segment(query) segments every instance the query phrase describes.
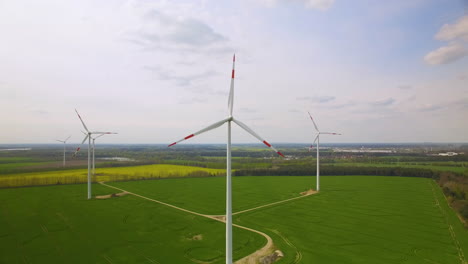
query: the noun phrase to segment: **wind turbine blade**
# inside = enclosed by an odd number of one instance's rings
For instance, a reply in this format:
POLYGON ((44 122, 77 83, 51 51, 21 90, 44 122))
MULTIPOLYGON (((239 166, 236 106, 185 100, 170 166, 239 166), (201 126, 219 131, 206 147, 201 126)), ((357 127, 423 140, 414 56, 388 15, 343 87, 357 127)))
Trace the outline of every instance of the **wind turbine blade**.
POLYGON ((331 132, 320 132, 320 134, 324 134, 335 135, 341 135, 343 134, 331 132))
POLYGON ((74 158, 80 150, 81 149, 81 145, 83 145, 86 140, 87 140, 89 135, 87 133, 85 137, 79 146, 76 150, 73 155, 74 158))
POLYGON ((92 134, 117 134, 119 133, 113 132, 89 132, 92 134))
POLYGON ((82 123, 82 124, 85 129, 85 130, 89 132, 89 131, 81 117, 76 109, 75 110, 79 118, 82 123))
POLYGON ((71 137, 71 135, 65 139, 64 142, 69 141, 67 140, 71 138, 71 137))
POLYGON ((316 143, 319 137, 319 135, 318 133, 313 142, 314 145, 316 143))
POLYGON ((102 136, 107 135, 105 134, 101 134, 97 136, 93 139, 96 139, 102 136))
POLYGON ((314 144, 315 144, 319 137, 319 133, 318 133, 314 140, 312 144, 309 148, 309 152, 314 148, 314 144))
POLYGON ((191 138, 195 136, 208 131, 216 128, 220 126, 226 122, 230 120, 230 118, 225 118, 227 119, 222 120, 211 125, 190 135, 187 136, 167 146, 170 147, 180 142, 191 138))
POLYGON ((64 141, 60 140, 55 140, 62 143, 66 143, 64 141))
POLYGON ((278 154, 283 157, 284 157, 284 155, 276 149, 270 144, 256 133, 246 125, 238 120, 237 119, 233 119, 233 123, 234 122, 242 128, 253 136, 255 137, 267 146, 273 150, 278 154))
POLYGON ((228 105, 229 115, 232 116, 233 109, 234 91, 234 87, 235 69, 235 55, 234 53, 233 59, 232 74, 230 88, 228 103, 228 105))
POLYGON ((319 130, 313 118, 310 113, 311 112, 308 112, 311 120, 312 120, 312 121, 317 132, 319 132, 319 130))

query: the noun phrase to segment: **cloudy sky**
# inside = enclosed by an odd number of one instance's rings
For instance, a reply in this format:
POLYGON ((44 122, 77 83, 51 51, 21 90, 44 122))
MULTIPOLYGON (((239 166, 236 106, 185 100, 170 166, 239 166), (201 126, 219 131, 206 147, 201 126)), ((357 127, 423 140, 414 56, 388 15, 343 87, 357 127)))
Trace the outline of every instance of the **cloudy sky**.
MULTIPOLYGON (((101 143, 170 143, 226 117, 232 56, 236 52, 236 72, 234 116, 271 142, 311 142, 315 131, 306 111, 311 111, 321 130, 341 132, 342 136, 322 138, 327 142, 468 142, 468 0, 249 0, 227 1, 210 0, 190 1, 109 0, 53 1, 1 0, 0 5, 0 120, 1 124, 0 143, 48 143, 72 135, 72 142, 82 141, 81 125, 74 111, 78 109, 90 129, 116 131, 120 134, 101 138, 101 143)), ((225 126, 192 139, 191 143, 219 143, 225 141, 226 130, 225 126)), ((233 141, 239 143, 256 142, 251 136, 238 128, 233 129, 233 141)))

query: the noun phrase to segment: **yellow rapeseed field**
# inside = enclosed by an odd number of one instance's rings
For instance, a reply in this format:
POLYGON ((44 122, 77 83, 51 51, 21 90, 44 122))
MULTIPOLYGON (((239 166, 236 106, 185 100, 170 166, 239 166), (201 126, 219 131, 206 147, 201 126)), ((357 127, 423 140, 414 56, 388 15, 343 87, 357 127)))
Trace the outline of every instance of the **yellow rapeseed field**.
MULTIPOLYGON (((92 182, 105 181, 119 181, 126 180, 149 179, 160 178, 183 177, 193 177, 214 176, 223 175, 226 171, 222 169, 213 169, 188 166, 161 164, 151 165, 125 167, 101 168, 96 169, 96 175, 92 177, 92 182)), ((56 171, 9 174, 0 176, 0 187, 9 187, 32 186, 41 185, 64 184, 84 183, 87 182, 87 169, 78 169, 76 170, 70 170, 56 171)))

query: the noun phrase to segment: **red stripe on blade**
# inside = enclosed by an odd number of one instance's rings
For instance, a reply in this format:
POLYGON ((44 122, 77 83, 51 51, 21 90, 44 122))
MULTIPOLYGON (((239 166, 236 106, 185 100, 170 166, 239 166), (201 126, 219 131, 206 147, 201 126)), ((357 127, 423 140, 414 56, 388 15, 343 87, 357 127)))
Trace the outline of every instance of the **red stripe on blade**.
POLYGON ((235 70, 233 68, 232 73, 232 78, 234 79, 235 74, 235 70))
POLYGON ((170 147, 176 144, 176 142, 173 143, 167 146, 170 147))
POLYGON ((190 138, 194 137, 194 134, 192 134, 184 138, 186 140, 190 138))
POLYGON ((269 147, 272 147, 267 141, 263 141, 263 143, 269 147))
POLYGON ((278 151, 277 154, 278 154, 283 157, 285 157, 282 153, 278 151))
POLYGON ((76 152, 77 150, 77 153, 80 149, 81 148, 77 148, 76 152))

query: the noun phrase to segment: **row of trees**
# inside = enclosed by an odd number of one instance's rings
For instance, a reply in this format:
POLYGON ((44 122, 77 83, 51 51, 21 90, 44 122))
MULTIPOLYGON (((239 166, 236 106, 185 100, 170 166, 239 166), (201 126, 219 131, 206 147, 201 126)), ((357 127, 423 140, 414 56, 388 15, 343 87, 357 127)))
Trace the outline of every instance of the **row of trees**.
MULTIPOLYGON (((335 166, 320 166, 320 175, 362 175, 385 176, 415 177, 430 178, 438 179, 438 173, 429 169, 410 168, 392 167, 371 167, 335 166)), ((278 166, 273 168, 251 169, 246 169, 236 170, 233 174, 236 176, 299 176, 314 175, 316 172, 316 166, 278 166)))

